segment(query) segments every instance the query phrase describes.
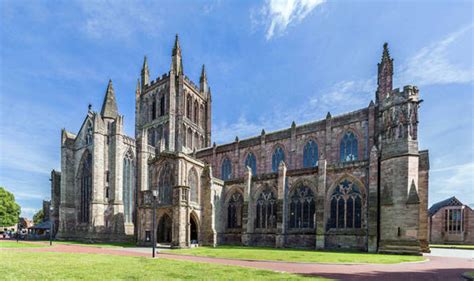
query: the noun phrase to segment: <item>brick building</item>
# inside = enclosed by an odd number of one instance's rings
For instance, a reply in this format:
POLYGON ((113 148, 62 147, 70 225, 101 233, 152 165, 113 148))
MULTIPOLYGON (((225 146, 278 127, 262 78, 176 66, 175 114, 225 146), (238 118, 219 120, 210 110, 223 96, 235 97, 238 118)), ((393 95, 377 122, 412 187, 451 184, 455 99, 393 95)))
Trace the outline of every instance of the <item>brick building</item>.
POLYGON ((195 243, 202 245, 230 244, 280 247, 325 248, 351 248, 374 252, 398 252, 417 253, 428 248, 428 151, 418 149, 418 109, 421 103, 418 88, 410 85, 397 90, 392 87, 393 63, 385 43, 381 61, 378 65, 378 86, 375 90, 375 102, 367 101, 368 107, 337 116, 327 115, 325 119, 298 126, 294 123, 288 128, 273 132, 262 131, 260 135, 221 145, 211 144, 211 112, 212 96, 204 66, 197 86, 184 74, 181 47, 177 36, 173 47, 170 71, 151 81, 146 57, 136 89, 135 139, 123 134, 123 116, 119 115, 111 82, 109 82, 101 113, 89 110, 78 135, 62 131, 61 198, 59 205, 59 236, 65 238, 121 240, 134 239, 140 244, 148 244, 153 234, 152 223, 153 190, 158 190, 156 232, 158 243, 169 243, 175 247, 188 247, 195 243))
POLYGON ((429 235, 430 243, 437 244, 474 244, 474 211, 469 206, 465 205, 455 197, 451 197, 432 205, 429 210, 429 235))

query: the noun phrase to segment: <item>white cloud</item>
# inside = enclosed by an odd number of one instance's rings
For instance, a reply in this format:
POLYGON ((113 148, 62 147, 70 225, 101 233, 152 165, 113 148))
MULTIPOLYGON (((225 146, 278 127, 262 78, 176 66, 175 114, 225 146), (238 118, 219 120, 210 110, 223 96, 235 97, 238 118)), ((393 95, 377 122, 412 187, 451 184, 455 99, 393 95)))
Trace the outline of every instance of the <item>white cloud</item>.
POLYGON ((430 182, 431 184, 430 189, 432 190, 434 197, 432 201, 435 202, 445 199, 451 196, 455 196, 464 203, 467 204, 474 202, 474 196, 471 194, 474 187, 474 161, 462 164, 438 168, 431 170, 430 182))
POLYGON ((454 63, 450 60, 450 55, 453 54, 453 49, 458 45, 462 44, 461 39, 472 36, 472 32, 473 24, 462 28, 450 34, 446 37, 419 50, 415 55, 408 59, 406 63, 400 68, 401 70, 397 80, 404 84, 408 82, 414 83, 419 86, 439 84, 462 83, 467 83, 474 80, 474 76, 472 64, 472 59, 468 66, 462 66, 462 62, 454 63))
POLYGON ((251 16, 253 24, 260 23, 264 24, 266 28, 266 39, 268 40, 275 36, 281 35, 285 32, 289 25, 301 22, 312 10, 326 1, 327 0, 267 0, 259 13, 260 20, 255 19, 252 12, 251 16))

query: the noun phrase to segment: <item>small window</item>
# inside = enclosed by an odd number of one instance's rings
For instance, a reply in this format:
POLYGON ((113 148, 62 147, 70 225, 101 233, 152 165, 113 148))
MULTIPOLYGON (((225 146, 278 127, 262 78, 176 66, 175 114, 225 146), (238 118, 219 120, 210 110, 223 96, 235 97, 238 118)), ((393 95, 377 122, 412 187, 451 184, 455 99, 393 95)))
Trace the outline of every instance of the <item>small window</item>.
POLYGON ((160 100, 160 116, 166 115, 165 114, 165 96, 163 95, 160 100))
POLYGON ((231 178, 232 170, 232 166, 231 161, 227 158, 225 158, 222 163, 221 172, 221 178, 224 180, 228 180, 231 178))
POLYGON ((255 155, 251 152, 249 152, 245 161, 245 166, 246 166, 250 167, 252 171, 252 175, 256 175, 257 172, 256 159, 255 155))
POLYGON ((283 160, 284 163, 285 159, 285 155, 283 150, 281 147, 277 147, 274 152, 272 156, 272 170, 273 172, 277 172, 278 171, 278 167, 283 160))
POLYGON ((156 118, 156 101, 153 101, 152 106, 152 120, 155 120, 156 118))
POLYGON ((347 132, 342 139, 340 145, 340 158, 341 162, 347 162, 354 161, 358 160, 358 143, 357 139, 354 134, 355 133, 349 132, 347 132))
POLYGON ((306 168, 312 167, 316 167, 318 163, 318 146, 316 142, 312 140, 311 140, 305 145, 303 155, 303 167, 306 168))

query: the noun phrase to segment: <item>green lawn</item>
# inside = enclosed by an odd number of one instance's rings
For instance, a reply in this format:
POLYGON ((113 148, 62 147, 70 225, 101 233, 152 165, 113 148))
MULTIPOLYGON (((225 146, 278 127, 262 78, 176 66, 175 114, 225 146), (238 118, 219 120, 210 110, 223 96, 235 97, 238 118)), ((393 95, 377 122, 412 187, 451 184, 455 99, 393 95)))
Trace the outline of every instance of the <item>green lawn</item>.
POLYGON ((463 275, 468 277, 472 279, 474 279, 474 271, 470 271, 472 272, 465 272, 463 275))
MULTIPOLYGON (((309 279, 298 275, 247 268, 204 263, 200 263, 162 259, 152 259, 143 257, 121 256, 93 254, 47 253, 0 251, 0 258, 1 262, 0 271, 3 280, 107 280, 168 280, 172 279, 201 280, 298 280, 309 279)), ((318 281, 327 279, 314 279, 318 281)))
MULTIPOLYGON (((119 247, 136 247, 136 244, 133 242, 120 242, 100 243, 91 243, 76 241, 53 241, 53 245, 55 242, 56 244, 73 245, 88 246, 104 248, 119 247)), ((49 242, 50 241, 46 242, 49 243, 49 242)))
POLYGON ((433 248, 444 248, 461 249, 474 250, 474 245, 463 245, 445 244, 430 244, 430 247, 433 248))
POLYGON ((361 263, 390 264, 404 262, 408 262, 421 261, 426 260, 421 256, 393 255, 347 252, 322 251, 308 250, 280 249, 257 247, 225 246, 220 246, 215 248, 209 247, 201 247, 189 249, 184 249, 163 251, 178 254, 212 257, 241 259, 282 261, 297 262, 333 263, 361 263))
POLYGON ((18 243, 15 241, 0 241, 0 248, 29 248, 46 247, 46 245, 35 243, 29 243, 21 241, 18 242, 18 243))

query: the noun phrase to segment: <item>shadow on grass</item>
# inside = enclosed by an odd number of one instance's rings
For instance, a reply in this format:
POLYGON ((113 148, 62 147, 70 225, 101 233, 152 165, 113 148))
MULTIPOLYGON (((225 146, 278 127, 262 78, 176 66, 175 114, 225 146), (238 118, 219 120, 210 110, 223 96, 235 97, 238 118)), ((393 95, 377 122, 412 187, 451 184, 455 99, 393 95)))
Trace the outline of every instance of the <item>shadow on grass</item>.
POLYGON ((457 269, 437 269, 421 271, 399 272, 381 272, 377 271, 361 273, 351 273, 350 270, 344 272, 327 274, 318 272, 307 274, 299 274, 300 276, 309 277, 321 277, 339 280, 361 281, 362 280, 366 281, 385 280, 397 281, 398 280, 402 281, 411 280, 463 280, 462 274, 467 271, 472 270, 468 268, 459 268, 457 269))

